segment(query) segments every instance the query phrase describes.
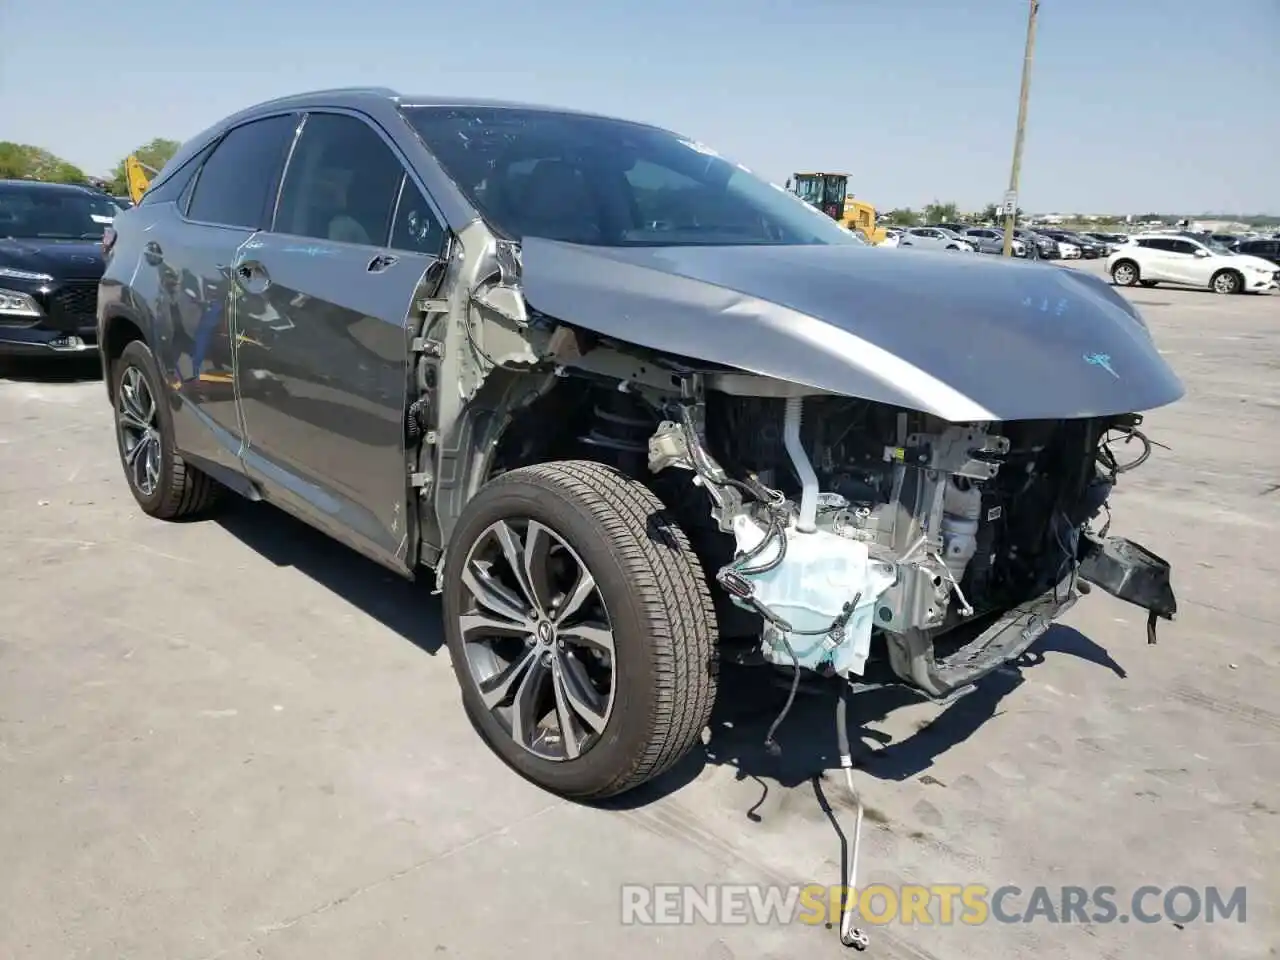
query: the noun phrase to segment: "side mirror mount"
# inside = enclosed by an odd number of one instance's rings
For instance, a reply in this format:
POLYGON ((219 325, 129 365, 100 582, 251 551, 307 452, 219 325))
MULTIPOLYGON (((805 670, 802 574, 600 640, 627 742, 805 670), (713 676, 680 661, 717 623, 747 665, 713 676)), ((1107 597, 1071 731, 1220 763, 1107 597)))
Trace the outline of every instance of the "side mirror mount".
POLYGON ((1194 253, 1195 258, 1207 258, 1211 256, 1210 252, 1202 248, 1197 248, 1194 253))

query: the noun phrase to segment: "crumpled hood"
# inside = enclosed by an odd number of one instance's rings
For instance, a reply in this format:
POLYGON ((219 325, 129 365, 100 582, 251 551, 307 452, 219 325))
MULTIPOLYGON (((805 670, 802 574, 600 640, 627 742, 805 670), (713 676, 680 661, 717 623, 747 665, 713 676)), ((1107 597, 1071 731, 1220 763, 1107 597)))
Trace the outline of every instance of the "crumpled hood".
POLYGON ((0 266, 32 273, 43 273, 58 279, 99 279, 105 270, 99 242, 94 241, 47 240, 19 238, 0 238, 0 266))
POLYGON ((522 244, 523 287, 528 304, 543 313, 621 341, 840 393, 929 412, 954 422, 1089 417, 1153 409, 1181 398, 1185 388, 1160 355, 1137 311, 1102 279, 1063 267, 938 251, 904 252, 857 245, 837 246, 675 247, 621 248, 589 247, 527 237, 522 244))

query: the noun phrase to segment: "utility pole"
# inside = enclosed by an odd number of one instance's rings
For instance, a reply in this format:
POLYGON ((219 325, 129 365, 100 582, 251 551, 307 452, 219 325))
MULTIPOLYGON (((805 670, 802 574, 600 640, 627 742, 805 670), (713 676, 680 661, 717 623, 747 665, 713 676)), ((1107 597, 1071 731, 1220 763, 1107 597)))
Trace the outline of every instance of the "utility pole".
POLYGON ((1009 187, 1005 197, 1005 222, 1003 252, 1003 257, 1011 257, 1018 204, 1017 195, 1018 191, 1030 82, 1039 0, 1029 0, 1029 14, 1021 81, 1020 98, 1009 187))

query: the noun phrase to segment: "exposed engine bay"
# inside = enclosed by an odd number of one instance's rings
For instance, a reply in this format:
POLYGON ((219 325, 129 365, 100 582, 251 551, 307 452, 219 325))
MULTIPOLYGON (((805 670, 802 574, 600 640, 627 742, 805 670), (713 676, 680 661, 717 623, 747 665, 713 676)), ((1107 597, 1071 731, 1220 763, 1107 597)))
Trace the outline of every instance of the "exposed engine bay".
MULTIPOLYGON (((1102 511, 1116 477, 1099 466, 1096 451, 1109 428, 1135 429, 1133 422, 1065 421, 1004 424, 955 424, 861 400, 826 397, 778 400, 715 396, 709 401, 707 436, 713 453, 730 475, 755 475, 761 484, 784 494, 786 507, 747 506, 733 520, 740 552, 751 549, 753 528, 763 524, 806 557, 812 550, 804 545, 813 534, 827 540, 827 553, 866 571, 848 626, 852 631, 849 648, 803 645, 802 665, 843 675, 862 672, 871 630, 899 636, 923 631, 933 638, 994 611, 1008 609, 1061 584, 1064 603, 1072 590, 1085 525, 1102 511)), ((729 587, 765 577, 740 560, 729 568, 729 587)), ((786 652, 777 628, 765 627, 766 649, 780 662, 786 652)), ((828 572, 820 560, 808 575, 820 581, 828 572)))
POLYGON ((573 423, 580 448, 635 475, 648 475, 666 501, 675 505, 709 573, 722 589, 717 601, 724 635, 753 635, 765 662, 853 679, 864 676, 874 643, 897 678, 940 698, 1024 650, 1089 587, 1089 580, 1150 610, 1149 639, 1154 642, 1154 620, 1176 610, 1165 562, 1127 541, 1107 542, 1107 501, 1119 474, 1144 462, 1151 451, 1136 414, 1105 418, 956 424, 872 401, 826 395, 749 395, 762 378, 693 374, 683 397, 656 397, 641 389, 590 389, 554 415, 573 423))

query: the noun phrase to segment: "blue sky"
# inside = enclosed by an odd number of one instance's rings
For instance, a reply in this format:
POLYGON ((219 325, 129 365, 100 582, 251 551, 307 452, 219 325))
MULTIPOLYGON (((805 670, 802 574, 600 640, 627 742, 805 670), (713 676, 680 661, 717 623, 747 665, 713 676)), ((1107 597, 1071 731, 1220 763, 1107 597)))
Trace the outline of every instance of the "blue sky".
MULTIPOLYGON (((0 138, 40 144, 94 173, 106 173, 127 151, 157 135, 183 139, 242 106, 279 94, 342 85, 386 85, 408 92, 503 97, 584 108, 654 122, 701 140, 779 183, 797 168, 850 171, 852 192, 883 208, 949 199, 974 208, 1000 199, 1009 175, 1027 11, 1026 0, 602 0, 446 0, 269 0, 130 5, 47 0, 0 4, 0 138)), ((1021 188, 1023 206, 1037 211, 1280 211, 1280 0, 1042 0, 1021 188)))

